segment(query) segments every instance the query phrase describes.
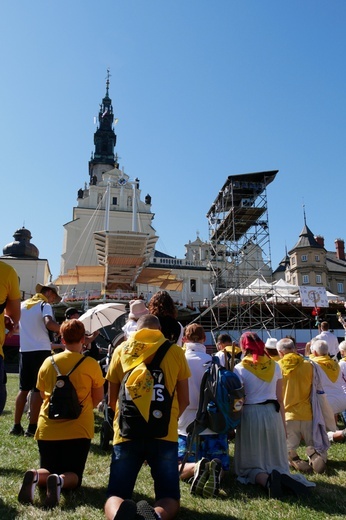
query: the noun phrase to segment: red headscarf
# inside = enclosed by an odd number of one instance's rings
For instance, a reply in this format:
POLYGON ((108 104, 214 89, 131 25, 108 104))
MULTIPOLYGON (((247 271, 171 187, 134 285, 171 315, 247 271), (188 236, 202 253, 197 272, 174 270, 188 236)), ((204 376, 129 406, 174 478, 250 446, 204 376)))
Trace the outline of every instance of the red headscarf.
POLYGON ((258 357, 266 354, 265 349, 265 345, 263 341, 259 337, 256 333, 248 332, 244 332, 240 338, 240 342, 239 343, 242 349, 246 350, 247 352, 252 354, 254 363, 257 363, 258 357))

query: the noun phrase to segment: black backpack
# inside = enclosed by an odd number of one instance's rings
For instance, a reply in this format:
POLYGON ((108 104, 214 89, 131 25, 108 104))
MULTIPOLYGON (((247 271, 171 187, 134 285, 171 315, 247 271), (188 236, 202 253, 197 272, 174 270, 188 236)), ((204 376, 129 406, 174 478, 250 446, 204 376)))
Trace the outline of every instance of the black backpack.
POLYGON ((201 433, 204 429, 209 428, 216 433, 224 434, 228 433, 239 425, 245 397, 244 388, 237 374, 220 365, 218 356, 213 356, 211 361, 203 376, 200 387, 199 405, 194 422, 188 426, 187 432, 197 434, 201 433))
POLYGON ((212 356, 212 360, 206 366, 206 370, 201 381, 200 388, 199 404, 194 421, 187 426, 186 430, 188 435, 187 448, 180 469, 180 474, 182 473, 184 466, 192 449, 195 439, 200 440, 199 436, 207 427, 218 434, 228 434, 239 425, 245 398, 245 393, 244 388, 237 374, 230 370, 220 365, 220 359, 216 356, 212 356))
POLYGON ((150 372, 154 380, 152 400, 150 406, 149 418, 148 422, 143 418, 136 405, 128 393, 125 385, 132 370, 126 372, 120 386, 119 395, 119 421, 120 435, 125 438, 134 439, 144 438, 148 439, 165 437, 168 433, 168 430, 174 393, 171 396, 165 385, 164 373, 160 367, 162 360, 172 344, 167 339, 159 348, 150 364, 147 364, 147 368, 150 372))
POLYGON ((57 365, 52 355, 50 359, 53 366, 57 373, 57 379, 52 393, 50 397, 48 417, 55 420, 60 419, 75 419, 80 416, 82 409, 82 405, 79 401, 76 390, 69 378, 70 375, 85 359, 84 355, 66 375, 61 374, 57 365))

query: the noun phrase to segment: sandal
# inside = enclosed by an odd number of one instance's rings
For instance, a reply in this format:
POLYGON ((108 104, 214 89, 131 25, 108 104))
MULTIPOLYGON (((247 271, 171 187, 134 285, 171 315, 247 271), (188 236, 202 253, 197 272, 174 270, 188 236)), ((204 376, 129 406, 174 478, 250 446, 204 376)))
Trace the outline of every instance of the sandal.
POLYGON ((303 460, 298 456, 289 459, 289 465, 295 469, 297 471, 303 473, 310 473, 310 475, 313 471, 313 468, 311 467, 309 463, 303 460))
POLYGON ((316 473, 320 474, 325 472, 326 468, 326 463, 318 452, 312 447, 306 447, 306 452, 308 456, 310 465, 316 473))

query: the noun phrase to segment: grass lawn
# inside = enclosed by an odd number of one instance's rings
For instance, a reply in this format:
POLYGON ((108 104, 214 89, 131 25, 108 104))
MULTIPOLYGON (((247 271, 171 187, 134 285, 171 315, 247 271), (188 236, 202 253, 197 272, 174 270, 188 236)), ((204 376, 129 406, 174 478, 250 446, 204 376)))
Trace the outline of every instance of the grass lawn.
MULTIPOLYGON (((36 490, 35 506, 24 506, 18 503, 17 496, 25 470, 38 466, 38 452, 35 441, 31 438, 15 437, 8 434, 13 422, 14 402, 18 387, 18 375, 8 374, 8 398, 4 413, 0 418, 0 520, 19 519, 76 519, 95 520, 104 518, 103 511, 110 458, 110 452, 103 452, 99 446, 99 430, 103 418, 101 414, 96 413, 96 432, 87 463, 82 488, 75 492, 63 493, 59 507, 51 511, 46 511, 40 507, 40 493, 36 490)), ((328 470, 326 474, 310 477, 318 485, 312 491, 311 496, 299 502, 294 496, 288 496, 281 500, 269 500, 262 489, 256 486, 242 486, 236 482, 234 476, 230 476, 229 489, 221 491, 220 497, 216 499, 205 499, 190 496, 188 484, 181 483, 182 505, 179 520, 286 519, 302 520, 346 519, 346 444, 336 444, 331 447, 329 453, 328 470)), ((135 500, 146 499, 151 503, 153 499, 153 488, 149 467, 142 467, 135 491, 135 500)), ((26 428, 27 420, 24 416, 22 425, 26 428)), ((231 456, 234 450, 231 443, 231 456)), ((304 449, 300 454, 304 458, 304 449)))

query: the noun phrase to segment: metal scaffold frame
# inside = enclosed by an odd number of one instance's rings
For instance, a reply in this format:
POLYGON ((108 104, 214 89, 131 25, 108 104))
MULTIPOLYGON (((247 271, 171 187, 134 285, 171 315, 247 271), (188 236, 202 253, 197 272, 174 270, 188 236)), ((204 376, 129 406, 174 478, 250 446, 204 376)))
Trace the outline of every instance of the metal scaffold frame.
POLYGON ((271 262, 270 239, 267 202, 267 187, 275 178, 278 170, 229 176, 218 194, 207 215, 209 228, 211 285, 213 289, 214 296, 218 298, 217 303, 212 305, 210 310, 217 327, 241 330, 251 327, 256 328, 261 323, 274 320, 275 312, 265 304, 265 313, 270 315, 265 319, 259 312, 253 312, 250 307, 258 304, 258 298, 244 298, 244 289, 257 280, 265 282, 271 282, 271 262), (223 300, 222 295, 227 291, 227 295, 223 300))

